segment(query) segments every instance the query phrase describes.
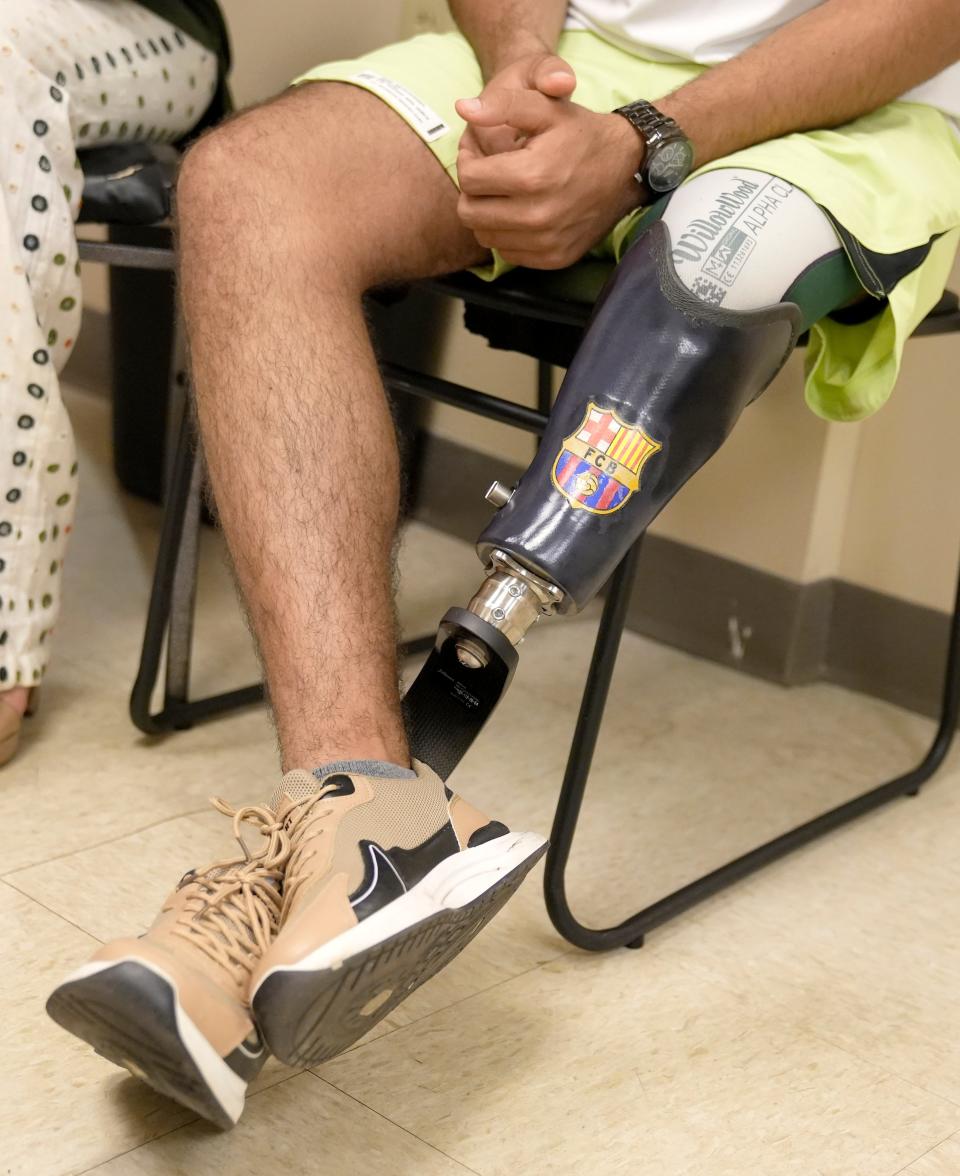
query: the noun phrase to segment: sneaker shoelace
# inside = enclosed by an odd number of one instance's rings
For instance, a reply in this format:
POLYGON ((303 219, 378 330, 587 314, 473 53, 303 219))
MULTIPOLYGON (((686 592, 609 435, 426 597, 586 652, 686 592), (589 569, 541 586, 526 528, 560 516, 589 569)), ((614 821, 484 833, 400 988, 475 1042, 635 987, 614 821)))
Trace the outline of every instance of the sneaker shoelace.
POLYGON ((170 932, 187 940, 222 967, 240 966, 248 974, 270 944, 279 926, 285 865, 290 854, 290 840, 276 814, 267 807, 250 805, 234 809, 218 797, 209 801, 217 811, 232 818, 234 835, 244 856, 216 862, 201 871, 189 871, 182 879, 178 889, 190 888, 182 914, 170 932), (244 840, 242 825, 249 824, 268 840, 259 853, 252 853, 244 840))
POLYGON ((277 819, 289 839, 290 851, 286 865, 283 892, 283 909, 288 909, 297 893, 307 879, 306 863, 319 852, 315 841, 325 832, 327 820, 337 811, 328 803, 329 793, 335 789, 322 786, 319 791, 292 801, 278 812, 277 819))

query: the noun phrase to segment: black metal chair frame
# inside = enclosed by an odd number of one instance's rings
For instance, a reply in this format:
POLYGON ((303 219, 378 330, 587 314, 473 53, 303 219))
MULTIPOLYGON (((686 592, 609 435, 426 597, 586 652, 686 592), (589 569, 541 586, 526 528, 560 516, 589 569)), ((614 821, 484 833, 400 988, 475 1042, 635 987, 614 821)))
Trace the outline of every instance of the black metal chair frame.
MULTIPOLYGON (((554 926, 571 944, 593 951, 642 946, 646 933, 764 866, 900 796, 914 796, 943 763, 952 742, 960 710, 960 569, 950 625, 938 729, 927 753, 915 767, 749 851, 653 903, 622 922, 606 928, 588 928, 573 915, 567 896, 565 875, 615 666, 641 545, 639 540, 620 564, 609 583, 554 818, 544 880, 546 906, 554 926)), ((170 380, 179 385, 180 424, 165 495, 165 508, 139 668, 129 704, 135 726, 147 734, 164 734, 263 698, 263 686, 257 684, 202 698, 190 699, 189 684, 204 466, 175 353, 170 380), (167 646, 162 707, 152 712, 151 701, 167 646)), ((534 409, 391 363, 383 367, 384 380, 389 390, 443 403, 540 436, 550 409, 551 367, 541 359, 538 366, 538 407, 534 409)), ((532 294, 520 288, 491 287, 458 275, 422 285, 471 305, 582 333, 592 309, 588 305, 532 294)), ((80 259, 136 268, 173 269, 173 255, 168 249, 81 241, 80 259)), ((918 327, 917 334, 960 333, 960 310, 951 295, 918 327)), ((424 651, 433 645, 433 633, 402 646, 402 655, 424 651)))

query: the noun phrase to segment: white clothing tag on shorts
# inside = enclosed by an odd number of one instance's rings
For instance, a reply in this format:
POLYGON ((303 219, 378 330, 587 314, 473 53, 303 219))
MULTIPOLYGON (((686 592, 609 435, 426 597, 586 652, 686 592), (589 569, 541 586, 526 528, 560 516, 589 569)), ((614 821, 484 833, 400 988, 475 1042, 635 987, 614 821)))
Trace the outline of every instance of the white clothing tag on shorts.
POLYGON ((348 81, 359 84, 375 93, 402 116, 425 142, 431 143, 449 131, 449 127, 440 116, 405 86, 392 79, 369 70, 365 70, 351 76, 348 81))

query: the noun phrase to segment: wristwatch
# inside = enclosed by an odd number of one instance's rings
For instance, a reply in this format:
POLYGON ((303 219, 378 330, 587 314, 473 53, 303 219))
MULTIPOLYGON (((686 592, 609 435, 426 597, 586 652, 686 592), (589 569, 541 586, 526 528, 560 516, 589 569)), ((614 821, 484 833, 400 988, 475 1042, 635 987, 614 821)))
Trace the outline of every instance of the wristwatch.
POLYGON ((644 158, 639 171, 635 173, 636 181, 652 193, 659 194, 671 191, 681 184, 693 168, 693 146, 677 123, 671 118, 663 114, 649 101, 639 100, 613 110, 628 120, 645 142, 644 158))

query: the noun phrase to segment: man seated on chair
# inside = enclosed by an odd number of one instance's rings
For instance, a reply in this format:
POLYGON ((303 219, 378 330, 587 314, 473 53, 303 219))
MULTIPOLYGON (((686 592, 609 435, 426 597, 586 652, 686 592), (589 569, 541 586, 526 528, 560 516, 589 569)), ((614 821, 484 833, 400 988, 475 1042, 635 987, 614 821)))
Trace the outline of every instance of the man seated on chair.
MULTIPOLYGON (((789 343, 810 328, 806 397, 812 410, 833 420, 859 420, 881 405, 893 386, 904 340, 942 293, 960 227, 960 28, 954 0, 730 0, 450 0, 459 33, 420 36, 355 59, 317 66, 283 95, 220 126, 189 152, 179 182, 183 293, 199 419, 212 488, 263 662, 285 773, 269 805, 236 813, 266 833, 266 849, 185 877, 146 937, 109 945, 55 993, 50 1010, 67 1026, 214 1121, 234 1122, 265 1047, 289 1063, 312 1064, 344 1048, 451 958, 496 909, 543 850, 542 837, 513 833, 454 794, 427 768, 411 759, 398 693, 392 563, 398 507, 398 463, 393 426, 365 324, 361 298, 370 289, 471 267, 492 281, 512 266, 557 270, 593 251, 630 268, 635 314, 615 279, 590 331, 606 330, 604 384, 655 356, 660 392, 682 404, 674 363, 716 327, 749 358, 765 322, 789 318, 789 343), (110 1008, 112 1031, 90 1010, 110 1008)), ((558 521, 617 511, 628 491, 573 465, 570 477, 555 466, 558 521)), ((655 437, 644 451, 636 429, 619 441, 628 475, 655 443, 665 471, 683 444, 655 437)), ((766 361, 738 392, 738 404, 758 394, 772 373, 766 361)), ((746 376, 724 363, 717 355, 717 397, 746 376)), ((712 451, 712 440, 661 494, 664 501, 712 451)), ((584 430, 614 427, 619 417, 586 414, 584 430)), ((686 389, 709 418, 714 391, 686 389)), ((587 436, 593 455, 618 441, 587 436)))

